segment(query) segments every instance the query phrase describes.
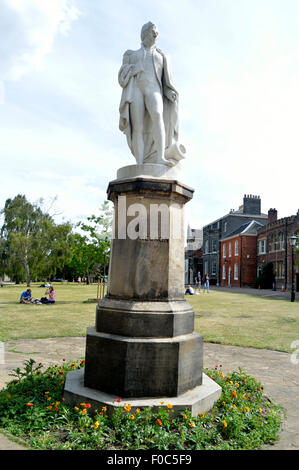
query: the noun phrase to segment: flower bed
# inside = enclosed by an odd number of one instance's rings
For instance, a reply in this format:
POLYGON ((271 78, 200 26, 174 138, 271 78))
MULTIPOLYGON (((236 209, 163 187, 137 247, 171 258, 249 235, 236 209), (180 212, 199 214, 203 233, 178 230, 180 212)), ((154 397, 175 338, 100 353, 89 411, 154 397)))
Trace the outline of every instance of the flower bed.
MULTIPOLYGON (((14 378, 0 393, 0 428, 5 432, 20 439, 33 449, 65 449, 69 450, 86 449, 135 449, 181 450, 220 449, 257 449, 267 444, 272 444, 277 440, 282 418, 282 408, 272 403, 264 394, 262 385, 241 370, 225 375, 221 370, 221 366, 216 366, 214 370, 203 371, 222 387, 222 394, 213 409, 194 418, 188 409, 176 416, 172 415, 173 411, 171 402, 161 402, 161 406, 156 413, 149 408, 139 409, 133 412, 129 403, 116 408, 111 418, 108 416, 106 407, 90 414, 90 403, 81 403, 74 407, 65 404, 62 398, 66 373, 77 368, 84 368, 84 360, 71 363, 63 361, 61 366, 56 365, 46 368, 31 359, 24 363, 24 370, 16 369, 12 374, 14 378)), ((120 397, 117 402, 121 403, 120 397)))

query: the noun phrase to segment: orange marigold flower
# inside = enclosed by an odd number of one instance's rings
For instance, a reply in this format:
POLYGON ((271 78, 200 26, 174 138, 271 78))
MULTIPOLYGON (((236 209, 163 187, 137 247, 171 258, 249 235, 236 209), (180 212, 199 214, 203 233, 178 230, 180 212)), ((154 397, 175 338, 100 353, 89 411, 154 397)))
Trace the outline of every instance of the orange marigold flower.
POLYGON ((91 406, 91 404, 89 403, 85 404, 84 403, 84 407, 87 409, 89 409, 91 406))
POLYGON ((129 404, 124 407, 125 411, 129 412, 130 410, 131 412, 131 405, 129 404))
POLYGON ((52 406, 50 405, 46 407, 46 408, 50 410, 51 408, 52 410, 52 406))
POLYGON ((103 406, 102 409, 105 413, 107 411, 107 407, 105 406, 103 406))
POLYGON ((261 414, 263 410, 260 408, 259 407, 259 411, 261 414))
POLYGON ((183 419, 186 419, 184 420, 188 419, 187 415, 185 413, 183 416, 183 419))
POLYGON ((232 394, 235 399, 237 397, 237 393, 234 391, 232 394))
POLYGON ((78 413, 79 409, 79 408, 75 406, 74 408, 76 412, 77 411, 78 413))
POLYGON ((33 407, 34 405, 34 404, 30 402, 26 404, 28 407, 33 407))
POLYGON ((162 421, 159 419, 158 418, 156 422, 161 426, 162 426, 162 421))
POLYGON ((138 414, 140 413, 140 409, 138 407, 136 410, 137 415, 138 414))
POLYGON ((228 427, 227 426, 227 423, 224 419, 223 424, 224 428, 228 427))
POLYGON ((166 403, 164 401, 160 401, 160 404, 164 405, 162 404, 166 403))
POLYGON ((134 420, 135 418, 135 417, 132 413, 130 416, 130 420, 134 420))
POLYGON ((172 407, 173 409, 173 405, 172 405, 168 403, 167 406, 167 408, 171 409, 172 407))
POLYGON ((245 409, 248 413, 250 410, 250 408, 249 407, 245 407, 245 409))
POLYGON ((8 392, 7 397, 10 398, 11 396, 10 392, 9 394, 8 392))
POLYGON ((189 422, 189 426, 193 428, 194 426, 195 428, 195 424, 193 422, 189 422))
POLYGON ((93 428, 96 429, 99 427, 99 422, 97 421, 93 424, 93 428))
POLYGON ((87 411, 88 410, 84 408, 80 413, 81 415, 85 415, 87 411))
POLYGON ((202 412, 200 415, 201 418, 204 418, 205 416, 204 412, 203 414, 202 412))

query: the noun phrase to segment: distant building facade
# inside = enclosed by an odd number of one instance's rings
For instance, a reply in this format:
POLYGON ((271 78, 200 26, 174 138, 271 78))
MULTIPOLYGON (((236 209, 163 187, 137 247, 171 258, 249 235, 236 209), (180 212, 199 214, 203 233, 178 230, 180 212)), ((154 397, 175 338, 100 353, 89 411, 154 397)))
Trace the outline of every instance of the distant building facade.
POLYGON ((251 195, 244 195, 243 203, 238 210, 232 210, 227 214, 213 222, 203 227, 203 243, 202 248, 203 252, 202 256, 203 268, 203 275, 209 273, 211 285, 212 284, 220 285, 221 279, 221 240, 223 239, 246 223, 254 220, 258 222, 262 225, 266 224, 268 220, 268 215, 261 213, 261 200, 259 196, 251 195))
POLYGON ((220 285, 228 287, 253 287, 257 272, 256 268, 257 264, 257 237, 258 229, 264 226, 261 223, 255 220, 253 220, 242 225, 227 236, 220 240, 221 248, 221 253, 220 268, 221 276, 220 285))
MULTIPOLYGON (((272 262, 274 270, 276 283, 276 288, 290 290, 292 281, 292 253, 289 241, 289 237, 293 235, 299 237, 299 209, 296 215, 279 219, 277 219, 277 209, 270 209, 268 213, 268 223, 263 227, 258 230, 257 241, 257 275, 261 274, 262 268, 267 262, 272 262)), ((294 269, 295 281, 295 290, 299 292, 299 266, 296 262, 299 258, 299 254, 295 253, 295 265, 294 269)))
POLYGON ((202 251, 203 233, 203 229, 192 229, 188 225, 187 234, 187 244, 185 248, 185 285, 194 284, 194 279, 199 270, 202 276, 203 269, 202 260, 202 251))

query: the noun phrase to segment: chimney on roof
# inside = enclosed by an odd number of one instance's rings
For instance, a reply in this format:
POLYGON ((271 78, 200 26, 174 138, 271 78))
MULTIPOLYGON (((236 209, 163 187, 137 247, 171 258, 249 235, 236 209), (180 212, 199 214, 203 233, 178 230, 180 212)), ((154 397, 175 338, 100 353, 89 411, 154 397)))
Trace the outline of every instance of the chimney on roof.
POLYGON ((272 224, 270 223, 277 221, 277 217, 278 213, 276 209, 274 208, 270 208, 268 211, 268 224, 272 224))
POLYGON ((262 214, 261 213, 261 203, 260 196, 252 195, 244 195, 243 202, 243 214, 258 215, 262 214))

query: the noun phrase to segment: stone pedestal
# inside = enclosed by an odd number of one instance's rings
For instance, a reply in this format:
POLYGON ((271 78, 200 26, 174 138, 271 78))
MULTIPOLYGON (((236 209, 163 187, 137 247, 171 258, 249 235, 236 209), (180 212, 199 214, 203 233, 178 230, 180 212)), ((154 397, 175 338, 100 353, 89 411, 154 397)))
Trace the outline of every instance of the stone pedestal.
POLYGON ((183 402, 189 399, 195 404, 194 413, 206 411, 207 403, 212 404, 220 396, 221 388, 211 380, 203 382, 203 338, 194 331, 194 312, 184 298, 184 204, 192 198, 193 190, 175 180, 144 177, 113 180, 108 186, 108 198, 114 202, 114 238, 112 242, 107 296, 97 305, 95 327, 87 329, 85 367, 84 375, 72 372, 68 376, 65 389, 65 400, 73 404, 76 396, 84 400, 84 391, 95 391, 99 399, 94 401, 115 407, 114 397, 118 397, 137 402, 137 407, 143 401, 167 398, 174 400, 184 396, 183 402))

